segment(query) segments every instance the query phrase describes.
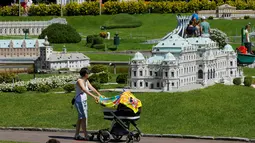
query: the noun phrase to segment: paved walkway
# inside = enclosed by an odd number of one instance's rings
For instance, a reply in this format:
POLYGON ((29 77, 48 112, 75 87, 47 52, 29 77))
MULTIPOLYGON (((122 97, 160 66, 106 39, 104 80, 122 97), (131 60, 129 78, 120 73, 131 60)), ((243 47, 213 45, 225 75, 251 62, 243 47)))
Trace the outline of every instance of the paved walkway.
MULTIPOLYGON (((51 132, 31 131, 20 131, 4 130, 0 130, 0 140, 13 141, 19 141, 35 143, 44 143, 51 138, 53 138, 57 139, 62 143, 79 143, 84 141, 76 141, 72 139, 73 135, 73 133, 65 132, 51 132)), ((167 138, 158 138, 146 137, 142 137, 140 143, 243 143, 245 142, 231 141, 224 141, 210 140, 206 140, 198 139, 200 140, 194 139, 187 139, 167 138)), ((99 141, 97 141, 85 141, 89 143, 95 143, 99 141)), ((124 140, 120 142, 125 142, 124 140)))

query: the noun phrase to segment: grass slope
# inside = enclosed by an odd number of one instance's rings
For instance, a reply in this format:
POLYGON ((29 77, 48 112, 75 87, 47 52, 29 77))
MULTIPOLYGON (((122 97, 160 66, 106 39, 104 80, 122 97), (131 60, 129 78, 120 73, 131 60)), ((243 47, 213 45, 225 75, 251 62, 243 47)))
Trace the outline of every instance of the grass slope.
MULTIPOLYGON (((209 135, 216 136, 231 136, 254 137, 255 131, 254 127, 255 121, 255 110, 254 112, 255 104, 252 103, 255 99, 254 93, 255 89, 241 86, 227 86, 219 84, 202 90, 197 90, 188 92, 166 93, 136 93, 135 95, 142 101, 143 105, 142 113, 138 125, 144 133, 160 133, 209 135)), ((0 99, 1 101, 0 107, 1 111, 0 122, 0 126, 50 127, 65 128, 72 128, 71 124, 75 123, 77 116, 76 109, 71 109, 70 102, 74 93, 66 94, 49 93, 45 94, 33 92, 28 92, 24 94, 1 93, 0 99)), ((103 115, 101 106, 95 104, 93 100, 89 97, 89 129, 98 129, 110 127, 110 122, 103 120, 103 115)), ((112 92, 102 93, 107 96, 117 95, 118 93, 112 92)))

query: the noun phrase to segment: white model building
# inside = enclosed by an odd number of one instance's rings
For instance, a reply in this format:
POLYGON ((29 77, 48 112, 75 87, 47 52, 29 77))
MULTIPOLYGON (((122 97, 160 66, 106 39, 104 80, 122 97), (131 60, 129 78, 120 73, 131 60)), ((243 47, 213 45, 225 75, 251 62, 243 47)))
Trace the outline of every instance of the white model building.
POLYGON ((239 77, 243 74, 242 73, 237 66, 237 55, 230 45, 227 45, 221 50, 216 42, 213 41, 209 38, 196 37, 188 38, 184 38, 183 33, 181 30, 177 33, 171 33, 167 35, 169 36, 163 38, 156 46, 152 48, 152 57, 146 58, 139 52, 137 52, 130 62, 130 75, 129 84, 132 89, 159 89, 165 91, 170 91, 185 86, 194 84, 211 85, 223 79, 232 82, 232 78, 239 77))
POLYGON ((40 47, 40 55, 38 59, 36 61, 36 66, 38 71, 43 70, 56 70, 64 68, 69 68, 69 70, 73 71, 80 70, 81 68, 90 66, 90 59, 82 53, 67 53, 66 49, 64 47, 63 52, 54 52, 52 47, 49 44, 47 37, 45 39, 44 46, 40 47))

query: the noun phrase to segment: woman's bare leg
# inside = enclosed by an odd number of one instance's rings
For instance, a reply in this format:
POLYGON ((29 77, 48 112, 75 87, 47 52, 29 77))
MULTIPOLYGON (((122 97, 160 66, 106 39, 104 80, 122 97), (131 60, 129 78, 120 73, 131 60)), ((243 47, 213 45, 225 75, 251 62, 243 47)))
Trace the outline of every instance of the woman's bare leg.
POLYGON ((76 131, 75 136, 78 135, 79 135, 81 122, 81 119, 78 119, 76 125, 76 131))
POLYGON ((81 119, 81 124, 84 134, 85 139, 87 136, 88 136, 86 126, 87 126, 86 122, 86 118, 82 118, 84 119, 81 119))

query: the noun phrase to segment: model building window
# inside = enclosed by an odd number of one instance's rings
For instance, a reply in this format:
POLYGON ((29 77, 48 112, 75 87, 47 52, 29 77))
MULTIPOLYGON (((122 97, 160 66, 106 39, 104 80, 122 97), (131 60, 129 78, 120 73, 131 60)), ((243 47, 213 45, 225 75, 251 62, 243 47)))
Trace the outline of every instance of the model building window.
POLYGON ((233 62, 231 60, 230 62, 230 66, 233 66, 233 62))
POLYGON ((171 72, 171 77, 174 77, 174 72, 171 72))
POLYGON ((140 81, 140 87, 144 86, 143 85, 142 81, 141 83, 140 81))
POLYGON ((146 81, 145 86, 148 87, 148 82, 147 83, 146 81))
POLYGON ((158 88, 160 85, 158 81, 157 86, 158 88))
POLYGON ((136 87, 136 82, 134 82, 134 87, 136 87))
POLYGON ((168 77, 168 72, 165 72, 165 77, 168 77))
POLYGON ((136 71, 135 72, 134 70, 133 75, 136 76, 136 71))
POLYGON ((155 76, 158 76, 157 73, 158 72, 155 72, 155 76))
POLYGON ((150 76, 152 76, 152 71, 150 71, 150 76))
POLYGON ((143 76, 142 71, 140 71, 140 76, 143 76))

